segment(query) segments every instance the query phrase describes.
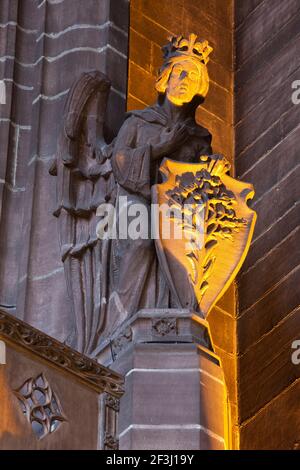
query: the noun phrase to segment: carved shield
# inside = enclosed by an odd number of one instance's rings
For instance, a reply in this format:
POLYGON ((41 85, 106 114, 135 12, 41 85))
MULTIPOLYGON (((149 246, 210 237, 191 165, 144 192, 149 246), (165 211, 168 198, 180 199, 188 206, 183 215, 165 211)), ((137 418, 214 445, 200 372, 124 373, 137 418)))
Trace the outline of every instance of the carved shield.
POLYGON ((230 166, 227 160, 221 155, 201 156, 199 164, 178 162, 167 159, 163 161, 160 170, 163 177, 163 182, 152 187, 152 201, 160 211, 153 218, 156 240, 156 246, 160 263, 173 295, 181 307, 192 309, 205 318, 213 306, 224 293, 236 276, 247 254, 253 233, 257 214, 247 206, 247 201, 254 197, 254 190, 252 185, 234 179, 227 174, 230 166))

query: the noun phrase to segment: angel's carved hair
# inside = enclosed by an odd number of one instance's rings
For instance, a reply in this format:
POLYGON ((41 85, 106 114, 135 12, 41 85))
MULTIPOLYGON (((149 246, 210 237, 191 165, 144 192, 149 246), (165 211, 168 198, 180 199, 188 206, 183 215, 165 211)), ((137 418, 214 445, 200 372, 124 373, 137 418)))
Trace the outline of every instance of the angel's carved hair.
POLYGON ((176 64, 186 62, 192 62, 197 68, 199 72, 200 79, 198 88, 197 95, 205 98, 208 92, 209 88, 209 78, 207 69, 206 65, 197 60, 191 58, 187 58, 180 56, 182 57, 175 57, 165 62, 159 72, 158 77, 156 81, 155 87, 158 93, 163 94, 165 93, 167 88, 169 79, 173 69, 176 64))

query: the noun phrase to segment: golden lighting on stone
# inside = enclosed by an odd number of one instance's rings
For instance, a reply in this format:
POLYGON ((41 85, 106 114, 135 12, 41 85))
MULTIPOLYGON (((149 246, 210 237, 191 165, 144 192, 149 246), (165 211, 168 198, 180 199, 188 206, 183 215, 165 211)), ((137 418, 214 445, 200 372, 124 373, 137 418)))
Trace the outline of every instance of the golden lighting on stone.
POLYGON ((11 444, 12 446, 16 438, 22 436, 22 421, 19 417, 19 413, 16 413, 15 403, 15 398, 12 393, 9 378, 8 365, 0 365, 0 388, 1 402, 0 425, 0 439, 11 444))
POLYGON ((179 106, 183 104, 191 101, 195 95, 200 94, 199 91, 201 92, 201 80, 202 76, 201 69, 195 64, 191 60, 186 60, 180 62, 173 66, 172 72, 171 72, 166 90, 166 95, 169 100, 174 104, 179 106))
POLYGON ((197 35, 191 34, 187 40, 181 36, 170 38, 170 42, 163 48, 165 61, 160 71, 156 84, 156 90, 160 93, 166 93, 167 98, 174 104, 178 106, 191 102, 194 96, 198 95, 205 98, 208 92, 209 86, 209 78, 206 65, 209 60, 209 55, 213 49, 206 41, 197 42, 197 35))
POLYGON ((178 300, 183 308, 194 309, 201 317, 206 317, 212 308, 224 293, 235 278, 245 258, 250 245, 256 219, 256 213, 248 207, 247 201, 253 197, 254 191, 252 185, 242 182, 227 175, 230 166, 227 160, 221 155, 200 156, 199 163, 189 163, 177 162, 167 159, 162 164, 160 170, 164 177, 164 182, 153 187, 153 199, 160 204, 167 204, 176 215, 171 218, 170 223, 174 225, 171 234, 178 233, 178 226, 184 229, 185 236, 180 239, 173 236, 167 238, 163 236, 161 222, 159 228, 159 240, 157 240, 157 250, 164 269, 168 274, 168 281, 174 292, 178 293, 178 300), (201 216, 203 233, 199 238, 199 228, 193 214, 198 210, 201 216), (190 218, 183 217, 188 210, 190 218))

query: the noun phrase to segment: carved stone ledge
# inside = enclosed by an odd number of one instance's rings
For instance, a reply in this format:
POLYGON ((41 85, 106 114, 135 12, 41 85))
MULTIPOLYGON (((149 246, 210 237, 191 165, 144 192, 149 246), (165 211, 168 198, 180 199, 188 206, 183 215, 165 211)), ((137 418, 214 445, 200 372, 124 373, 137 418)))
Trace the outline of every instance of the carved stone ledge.
POLYGON ((205 349, 212 351, 212 348, 206 321, 195 317, 189 310, 181 309, 142 309, 117 328, 113 334, 110 341, 106 341, 101 344, 96 352, 96 356, 101 363, 109 365, 134 344, 139 343, 194 343, 201 346, 205 349))
POLYGON ((87 386, 95 390, 100 393, 105 392, 118 398, 123 394, 123 380, 122 376, 101 365, 96 361, 85 356, 36 329, 12 316, 0 310, 0 338, 6 342, 22 349, 50 363, 55 367, 71 374, 78 380, 82 382, 87 386))

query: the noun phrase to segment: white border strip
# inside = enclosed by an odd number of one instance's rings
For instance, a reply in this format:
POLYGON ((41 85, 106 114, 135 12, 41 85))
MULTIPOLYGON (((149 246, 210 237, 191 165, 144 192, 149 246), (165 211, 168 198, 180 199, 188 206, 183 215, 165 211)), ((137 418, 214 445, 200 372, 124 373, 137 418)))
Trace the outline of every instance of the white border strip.
POLYGON ((132 424, 119 434, 119 439, 123 437, 127 432, 133 429, 159 430, 200 430, 208 435, 213 438, 224 444, 225 440, 223 438, 212 431, 198 424, 171 425, 167 424, 152 425, 132 424))
POLYGON ((151 369, 137 368, 133 368, 126 373, 125 377, 129 377, 132 373, 137 372, 146 373, 150 372, 151 373, 159 372, 157 373, 174 373, 189 372, 187 373, 195 372, 199 372, 209 377, 213 380, 221 384, 222 385, 224 385, 224 382, 220 379, 216 377, 204 370, 199 368, 194 368, 178 369, 180 368, 174 369, 151 369))

